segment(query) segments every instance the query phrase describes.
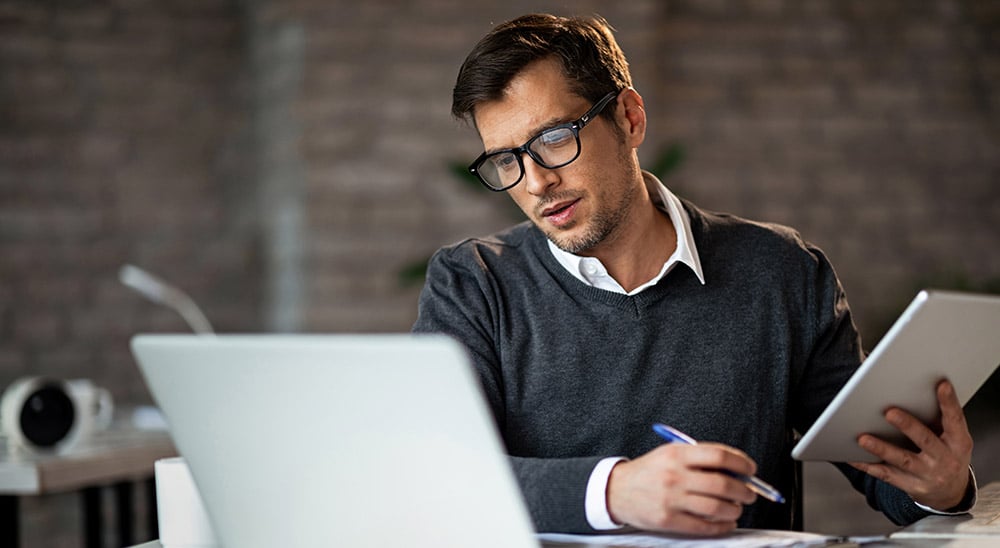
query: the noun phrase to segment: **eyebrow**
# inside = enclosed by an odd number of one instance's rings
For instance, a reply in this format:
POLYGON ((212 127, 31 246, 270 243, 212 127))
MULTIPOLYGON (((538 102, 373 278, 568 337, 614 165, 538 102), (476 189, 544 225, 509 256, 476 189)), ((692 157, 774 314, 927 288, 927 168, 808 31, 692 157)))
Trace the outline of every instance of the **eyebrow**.
MULTIPOLYGON (((539 124, 529 132, 530 136, 528 140, 530 140, 544 131, 559 125, 569 123, 575 120, 575 118, 552 118, 540 124, 539 124)), ((508 151, 522 145, 517 145, 513 147, 500 147, 486 150, 485 154, 491 154, 502 151, 508 151)))

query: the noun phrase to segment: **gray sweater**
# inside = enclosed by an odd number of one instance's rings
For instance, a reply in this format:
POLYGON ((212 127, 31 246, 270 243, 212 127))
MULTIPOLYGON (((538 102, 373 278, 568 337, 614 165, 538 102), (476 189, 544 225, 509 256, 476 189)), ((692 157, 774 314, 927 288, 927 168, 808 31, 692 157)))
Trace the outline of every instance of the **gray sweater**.
MULTIPOLYGON (((865 357, 842 288, 824 254, 788 228, 703 211, 685 202, 706 281, 703 286, 691 270, 680 264, 654 286, 632 297, 594 288, 574 278, 552 257, 543 234, 527 221, 489 238, 468 240, 440 249, 431 259, 413 331, 448 333, 468 347, 538 531, 589 532, 584 506, 585 487, 594 465, 605 456, 637 457, 663 442, 651 431, 652 422, 665 422, 700 440, 719 442, 741 449, 759 463, 758 475, 788 496, 796 494, 794 464, 790 456, 793 430, 802 433, 810 426, 865 357)), ((898 525, 926 516, 902 491, 846 466, 838 466, 856 489, 898 525)), ((792 525, 794 503, 776 504, 759 497, 740 517, 740 527, 788 529, 792 525)))

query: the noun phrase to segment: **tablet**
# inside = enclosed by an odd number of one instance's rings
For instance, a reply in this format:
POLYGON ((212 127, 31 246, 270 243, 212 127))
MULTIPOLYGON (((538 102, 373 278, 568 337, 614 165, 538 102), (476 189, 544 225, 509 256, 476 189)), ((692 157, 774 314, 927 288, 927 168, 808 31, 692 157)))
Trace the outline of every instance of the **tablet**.
POLYGON ((878 458, 860 448, 856 440, 861 433, 869 433, 901 446, 913 447, 909 440, 884 420, 884 411, 892 405, 906 410, 926 423, 933 423, 940 417, 935 388, 939 380, 948 378, 953 384, 963 407, 1000 364, 1000 296, 985 295, 925 289, 919 293, 792 451, 793 458, 806 461, 861 462, 877 462, 878 458))

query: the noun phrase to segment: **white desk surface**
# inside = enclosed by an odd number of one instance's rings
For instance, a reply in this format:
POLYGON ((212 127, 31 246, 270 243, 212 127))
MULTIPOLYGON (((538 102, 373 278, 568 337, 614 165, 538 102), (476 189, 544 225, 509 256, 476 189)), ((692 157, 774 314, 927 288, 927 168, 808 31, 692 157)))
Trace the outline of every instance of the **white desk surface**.
POLYGON ((962 539, 988 537, 994 539, 994 543, 1000 546, 1000 480, 979 488, 977 504, 970 514, 959 516, 929 516, 892 534, 892 540, 912 538, 962 539))
MULTIPOLYGON (((859 545, 867 548, 940 548, 944 545, 948 548, 997 548, 997 538, 990 539, 957 539, 943 543, 941 539, 912 539, 898 540, 890 539, 859 545)), ((548 543, 542 542, 542 548, 597 548, 602 545, 548 543)), ((136 545, 130 548, 164 548, 157 539, 140 545, 136 545)), ((849 543, 838 546, 858 546, 849 543)))
POLYGON ((127 430, 112 430, 96 434, 92 439, 64 455, 36 455, 13 453, 0 443, 0 495, 33 495, 78 489, 92 485, 152 476, 154 463, 157 459, 176 456, 177 452, 167 431, 127 430))
MULTIPOLYGON (((929 516, 898 532, 904 534, 879 540, 868 539, 861 545, 867 548, 935 548, 945 546, 949 548, 994 548, 1000 545, 1000 480, 980 487, 978 504, 970 514, 959 516, 929 516), (929 538, 912 533, 927 532, 928 526, 935 535, 929 538), (963 530, 962 524, 967 525, 973 523, 978 526, 973 530, 963 530)), ((582 543, 574 543, 542 542, 543 548, 594 548, 605 545, 582 543)), ((130 548, 163 548, 158 540, 138 545, 130 548)), ((857 546, 849 542, 842 546, 857 546)))

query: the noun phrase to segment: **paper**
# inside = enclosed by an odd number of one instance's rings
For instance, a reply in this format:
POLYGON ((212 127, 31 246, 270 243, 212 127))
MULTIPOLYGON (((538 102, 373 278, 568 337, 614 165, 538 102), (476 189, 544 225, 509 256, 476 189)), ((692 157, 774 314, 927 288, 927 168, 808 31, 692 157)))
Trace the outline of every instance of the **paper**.
POLYGON ((621 548, 695 547, 711 546, 716 547, 738 547, 743 548, 771 546, 826 546, 846 544, 841 538, 809 533, 773 530, 747 529, 739 529, 725 536, 704 538, 685 536, 674 536, 650 533, 582 535, 559 534, 547 533, 538 535, 539 540, 554 548, 562 544, 578 546, 607 546, 621 548))

